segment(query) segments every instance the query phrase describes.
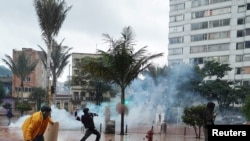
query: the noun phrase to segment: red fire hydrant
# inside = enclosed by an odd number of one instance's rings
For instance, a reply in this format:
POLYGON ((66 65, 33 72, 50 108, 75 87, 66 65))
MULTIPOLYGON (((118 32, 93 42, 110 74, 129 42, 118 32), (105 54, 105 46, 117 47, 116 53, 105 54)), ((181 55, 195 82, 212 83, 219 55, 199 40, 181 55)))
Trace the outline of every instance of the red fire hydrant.
POLYGON ((153 141, 153 130, 152 129, 148 131, 146 137, 147 139, 148 137, 148 141, 153 141))

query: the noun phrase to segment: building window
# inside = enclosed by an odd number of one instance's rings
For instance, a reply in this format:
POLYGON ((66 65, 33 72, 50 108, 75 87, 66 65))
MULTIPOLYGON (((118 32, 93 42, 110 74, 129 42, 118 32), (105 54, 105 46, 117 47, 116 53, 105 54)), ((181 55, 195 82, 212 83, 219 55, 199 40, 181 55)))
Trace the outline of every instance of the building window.
POLYGON ((30 77, 25 77, 24 82, 30 82, 30 77))
POLYGON ((245 35, 244 34, 244 30, 238 30, 237 33, 237 37, 244 37, 245 35))
POLYGON ((250 10, 250 3, 247 3, 247 10, 250 10))
POLYGON ((202 45, 204 46, 196 46, 190 47, 190 53, 198 53, 207 52, 207 45, 202 45))
POLYGON ((79 100, 79 93, 75 91, 74 93, 73 91, 73 96, 75 100, 79 100))
POLYGON ((243 72, 241 73, 246 74, 250 74, 250 67, 243 67, 243 72))
POLYGON ((237 74, 241 74, 242 68, 235 68, 235 73, 237 74))
POLYGON ((207 60, 210 61, 214 60, 220 63, 228 63, 229 61, 229 56, 227 55, 225 56, 217 56, 207 57, 206 61, 207 60))
POLYGON ((238 25, 245 24, 245 18, 238 18, 237 23, 238 25))
POLYGON ((183 21, 184 19, 184 15, 182 13, 181 15, 171 16, 170 18, 170 22, 174 22, 183 21))
POLYGON ((247 48, 245 49, 249 48, 250 48, 250 41, 246 41, 244 42, 240 42, 236 43, 236 50, 244 49, 247 48))
POLYGON ((199 23, 195 23, 191 24, 191 30, 195 30, 204 29, 208 28, 208 22, 203 22, 199 23))
POLYGON ((246 11, 246 9, 245 5, 242 5, 238 6, 238 11, 239 13, 242 12, 246 11))
POLYGON ((237 33, 237 37, 241 37, 248 36, 250 35, 250 28, 248 28, 244 30, 238 30, 237 33))
POLYGON ((192 7, 195 7, 207 5, 209 4, 209 0, 193 0, 192 3, 192 7))
POLYGON ((205 63, 204 62, 204 58, 202 57, 198 58, 194 58, 190 59, 190 64, 197 65, 205 63))
POLYGON ((210 3, 213 4, 223 2, 230 1, 232 0, 210 0, 210 3))
POLYGON ((245 41, 245 48, 250 48, 250 41, 245 41))
POLYGON ((249 67, 236 68, 236 74, 250 74, 250 67, 248 66, 249 67))
POLYGON ((169 44, 176 44, 183 43, 183 37, 176 37, 172 38, 169 38, 169 44))
POLYGON ((169 30, 170 33, 183 32, 184 30, 184 26, 182 25, 180 26, 178 26, 170 27, 169 30))
POLYGON ((170 5, 170 11, 176 11, 185 9, 185 3, 180 3, 178 4, 170 5))
POLYGON ((236 55, 235 60, 235 62, 243 62, 243 55, 236 55))
POLYGON ((210 14, 208 10, 204 11, 200 11, 192 12, 192 19, 200 18, 209 16, 210 14))
POLYGON ((230 37, 230 31, 223 31, 225 32, 221 32, 209 33, 209 40, 219 39, 228 38, 230 37))
POLYGON ((169 49, 168 52, 169 55, 179 55, 183 54, 183 49, 181 48, 177 48, 173 49, 169 49))
POLYGON ((199 34, 195 35, 192 35, 191 38, 191 42, 192 42, 200 41, 207 40, 207 34, 199 34))
POLYGON ((244 49, 244 42, 238 42, 240 43, 236 43, 236 50, 244 49))
POLYGON ((224 20, 220 20, 210 21, 209 24, 209 28, 213 28, 217 27, 226 26, 230 25, 230 19, 222 19, 224 20))
POLYGON ((250 54, 247 54, 243 55, 236 55, 236 60, 234 61, 239 62, 243 62, 250 61, 250 54))
POLYGON ((230 44, 226 43, 227 44, 218 44, 208 45, 208 52, 221 51, 229 50, 229 48, 230 44))
POLYGON ((181 59, 177 59, 173 60, 169 60, 168 62, 169 66, 173 66, 181 63, 184 61, 181 59))
POLYGON ((224 8, 214 9, 210 10, 210 15, 212 16, 217 15, 226 14, 231 12, 231 7, 228 7, 224 8))

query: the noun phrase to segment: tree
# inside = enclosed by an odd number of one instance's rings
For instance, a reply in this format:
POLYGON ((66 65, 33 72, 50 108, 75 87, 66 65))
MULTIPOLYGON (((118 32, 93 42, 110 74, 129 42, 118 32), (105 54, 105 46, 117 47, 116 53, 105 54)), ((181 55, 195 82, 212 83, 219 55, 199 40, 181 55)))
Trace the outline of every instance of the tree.
POLYGON ((237 103, 241 96, 236 93, 238 90, 233 86, 233 82, 229 81, 226 81, 222 79, 226 73, 227 71, 231 71, 233 69, 228 65, 230 64, 220 64, 220 63, 213 60, 205 62, 204 67, 203 66, 200 70, 196 70, 205 78, 210 78, 214 76, 216 80, 209 80, 209 79, 205 81, 205 79, 199 84, 196 90, 200 92, 201 95, 210 100, 216 100, 218 103, 220 112, 223 114, 227 111, 225 110, 229 108, 231 104, 237 103))
MULTIPOLYGON (((97 58, 85 65, 85 69, 89 71, 93 75, 96 77, 100 77, 106 80, 108 80, 116 84, 120 87, 121 93, 121 105, 125 106, 125 90, 127 86, 131 84, 134 79, 137 78, 138 74, 148 68, 151 64, 151 60, 155 58, 159 57, 163 55, 163 53, 161 53, 150 55, 146 55, 146 46, 142 47, 142 48, 135 52, 134 49, 135 42, 134 39, 134 35, 130 26, 124 28, 121 34, 122 36, 119 40, 114 40, 111 36, 107 34, 103 34, 105 41, 110 44, 110 49, 106 52, 98 49, 98 53, 100 53, 101 57, 97 58)), ((121 112, 121 127, 120 134, 124 136, 124 112, 121 112)))
POLYGON ((206 105, 199 105, 195 106, 187 107, 184 108, 184 112, 182 116, 182 119, 184 123, 193 127, 197 138, 200 138, 201 132, 201 128, 203 124, 203 113, 206 107, 206 105))
POLYGON ((6 59, 2 59, 10 69, 14 75, 15 75, 20 78, 21 82, 20 87, 21 85, 21 103, 23 103, 23 98, 24 82, 25 78, 29 76, 35 68, 39 61, 37 58, 35 61, 31 62, 31 59, 29 55, 26 55, 25 51, 21 51, 20 55, 18 56, 17 60, 13 60, 9 55, 5 55, 6 59))
POLYGON ((32 100, 36 101, 38 111, 41 107, 42 102, 44 102, 45 98, 44 100, 44 96, 46 92, 47 91, 40 87, 34 87, 32 92, 29 96, 29 98, 34 99, 32 100))
POLYGON ((162 67, 157 66, 153 65, 152 65, 150 66, 149 66, 147 70, 144 72, 147 74, 151 77, 153 78, 155 85, 159 85, 158 84, 160 80, 158 80, 158 78, 163 76, 167 76, 168 73, 167 72, 168 68, 169 69, 166 65, 162 67))
POLYGON ((111 97, 115 96, 115 90, 113 86, 110 82, 103 79, 99 77, 96 77, 87 72, 84 68, 85 62, 92 61, 93 59, 93 57, 85 56, 87 57, 83 57, 80 62, 76 63, 75 66, 77 69, 78 70, 72 78, 73 85, 81 85, 83 90, 89 93, 91 93, 91 96, 94 97, 96 104, 96 105, 100 105, 103 100, 103 96, 105 92, 109 92, 111 96, 111 97))
MULTIPOLYGON (((73 49, 67 46, 62 46, 63 41, 59 44, 55 41, 53 39, 53 46, 51 54, 51 61, 50 65, 52 77, 53 86, 54 88, 53 101, 54 105, 56 100, 55 94, 56 95, 56 86, 57 79, 62 73, 64 69, 67 65, 69 62, 68 60, 71 55, 69 52, 69 51, 73 49)), ((47 54, 45 50, 40 46, 39 46, 43 53, 39 54, 40 58, 42 61, 45 68, 47 68, 47 54)))
MULTIPOLYGON (((35 9, 38 17, 40 27, 42 31, 42 35, 45 42, 47 46, 47 69, 47 75, 46 79, 47 83, 46 82, 47 91, 47 95, 48 93, 49 88, 50 70, 51 50, 52 50, 54 37, 58 35, 60 29, 65 19, 68 12, 72 7, 73 6, 67 7, 67 6, 64 0, 34 0, 35 9)), ((45 98, 47 101, 47 96, 45 93, 45 98)))

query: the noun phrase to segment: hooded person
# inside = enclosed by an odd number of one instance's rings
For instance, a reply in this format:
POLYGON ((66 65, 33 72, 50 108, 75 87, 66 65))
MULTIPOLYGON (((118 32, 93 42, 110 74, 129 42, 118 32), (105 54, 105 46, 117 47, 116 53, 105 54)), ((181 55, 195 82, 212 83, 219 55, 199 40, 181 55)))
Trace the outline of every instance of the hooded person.
POLYGON ((85 135, 84 135, 80 141, 85 141, 91 134, 95 134, 96 136, 96 137, 95 141, 99 141, 101 136, 100 132, 96 130, 98 129, 95 128, 93 117, 94 119, 94 116, 99 116, 95 113, 91 113, 89 112, 89 108, 84 108, 83 111, 84 115, 81 116, 81 121, 86 129, 85 135))
POLYGON ((53 125, 54 122, 53 121, 51 118, 51 110, 50 106, 45 105, 43 106, 42 106, 40 111, 34 113, 26 119, 22 125, 22 128, 24 141, 44 141, 43 135, 47 127, 48 123, 50 123, 53 125))

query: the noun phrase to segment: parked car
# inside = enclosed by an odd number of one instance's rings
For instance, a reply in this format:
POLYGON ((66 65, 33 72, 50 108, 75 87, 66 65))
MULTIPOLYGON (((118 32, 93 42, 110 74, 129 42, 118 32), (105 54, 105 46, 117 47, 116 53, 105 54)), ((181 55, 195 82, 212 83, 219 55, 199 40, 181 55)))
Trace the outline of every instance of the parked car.
POLYGON ((246 122, 247 122, 245 118, 241 116, 224 116, 221 120, 215 121, 215 124, 220 125, 239 125, 246 124, 246 122))

